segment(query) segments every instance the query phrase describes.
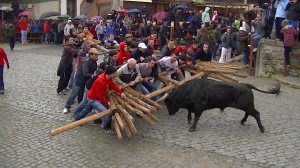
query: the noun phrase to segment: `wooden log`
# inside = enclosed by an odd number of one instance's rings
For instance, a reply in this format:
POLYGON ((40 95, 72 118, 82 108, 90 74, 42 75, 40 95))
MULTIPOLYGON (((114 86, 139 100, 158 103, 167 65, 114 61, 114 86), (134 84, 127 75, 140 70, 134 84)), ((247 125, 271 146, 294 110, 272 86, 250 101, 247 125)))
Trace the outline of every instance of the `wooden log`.
MULTIPOLYGON (((145 97, 150 98, 154 97, 155 96, 159 95, 173 89, 177 87, 176 85, 172 84, 170 85, 169 85, 157 90, 146 95, 145 96, 145 97)), ((186 78, 179 82, 179 85, 185 84, 184 83, 189 81, 195 79, 199 78, 205 75, 205 72, 201 72, 197 74, 188 78, 186 78)))
POLYGON ((179 81, 174 80, 166 77, 162 75, 160 75, 159 74, 158 79, 167 83, 167 82, 177 85, 179 85, 179 81))
POLYGON ((240 74, 236 73, 232 73, 234 74, 230 74, 232 75, 244 78, 248 78, 246 77, 248 76, 240 74))
POLYGON ((149 98, 145 97, 145 95, 143 95, 139 92, 136 91, 130 87, 126 87, 124 90, 129 93, 135 96, 136 97, 140 98, 150 104, 154 106, 159 109, 162 109, 162 107, 159 103, 155 102, 149 98))
POLYGON ((157 122, 161 122, 160 121, 154 114, 150 112, 151 113, 147 113, 148 116, 152 119, 157 122))
POLYGON ((226 61, 224 62, 227 63, 231 63, 239 61, 240 61, 245 57, 242 55, 238 55, 240 56, 237 56, 226 61))
POLYGON ((133 136, 132 135, 131 131, 128 126, 123 117, 122 119, 120 115, 120 120, 121 118, 123 125, 124 123, 124 130, 127 136, 129 137, 133 136))
POLYGON ((210 73, 212 74, 208 74, 208 76, 213 78, 221 80, 226 82, 233 83, 236 81, 233 81, 218 74, 210 73))
POLYGON ((217 73, 225 73, 229 74, 236 73, 236 71, 223 69, 221 70, 222 69, 209 68, 201 67, 190 64, 189 66, 192 68, 202 71, 205 71, 217 73))
POLYGON ((238 83, 241 82, 239 80, 229 76, 225 74, 217 74, 223 77, 238 83))
POLYGON ((157 108, 146 103, 141 100, 139 99, 141 98, 135 97, 126 91, 124 91, 124 94, 131 99, 134 100, 134 101, 142 106, 144 106, 149 109, 152 110, 156 111, 157 109, 157 108))
POLYGON ((120 98, 120 97, 116 97, 117 101, 124 107, 125 107, 129 110, 137 114, 143 118, 146 122, 153 126, 155 124, 151 121, 152 120, 148 118, 142 111, 131 106, 130 105, 130 104, 123 102, 125 101, 120 98))
POLYGON ((117 105, 117 108, 120 112, 126 119, 127 120, 134 121, 134 119, 121 105, 117 105))
POLYGON ((127 102, 132 105, 136 108, 144 112, 149 113, 151 112, 151 110, 147 108, 140 105, 131 99, 129 98, 128 97, 127 102))
POLYGON ((82 125, 88 122, 102 118, 104 116, 108 115, 112 113, 112 109, 108 109, 108 110, 95 114, 91 116, 89 116, 80 120, 76 121, 64 126, 50 131, 50 135, 53 136, 66 131, 80 125, 82 125))
MULTIPOLYGON (((120 114, 125 122, 126 122, 130 129, 132 133, 132 134, 136 134, 137 132, 137 131, 133 123, 134 120, 130 118, 133 118, 130 116, 131 117, 127 117, 125 113, 121 112, 120 113, 120 114)), ((127 111, 124 109, 119 105, 117 106, 118 110, 120 107, 120 112, 122 110, 123 111, 127 111)))
POLYGON ((115 130, 117 135, 118 139, 122 139, 122 135, 118 124, 114 115, 113 117, 112 115, 112 119, 115 130))
POLYGON ((186 66, 186 67, 183 68, 184 70, 191 73, 192 74, 197 74, 201 72, 201 71, 190 68, 186 66))
POLYGON ((115 113, 114 115, 116 119, 116 120, 121 128, 122 129, 124 129, 124 124, 119 114, 117 113, 115 113))

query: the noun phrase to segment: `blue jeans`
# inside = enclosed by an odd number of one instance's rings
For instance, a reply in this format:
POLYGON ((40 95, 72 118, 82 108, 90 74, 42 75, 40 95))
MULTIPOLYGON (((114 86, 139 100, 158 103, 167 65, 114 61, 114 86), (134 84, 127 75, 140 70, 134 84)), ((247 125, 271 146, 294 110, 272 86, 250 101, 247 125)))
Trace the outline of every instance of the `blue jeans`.
POLYGON ((15 38, 13 37, 8 37, 7 42, 8 40, 9 45, 11 50, 13 50, 15 45, 15 38))
MULTIPOLYGON (((141 82, 137 84, 141 88, 141 92, 144 96, 145 95, 157 90, 157 86, 156 88, 155 84, 152 83, 148 81, 146 82, 141 82)), ((156 100, 155 96, 154 98, 151 99, 155 101, 156 100)))
POLYGON ((4 76, 3 78, 4 74, 3 76, 4 72, 4 66, 0 66, 0 90, 4 90, 4 76))
MULTIPOLYGON (((98 113, 101 112, 105 111, 110 107, 106 104, 104 104, 98 100, 92 100, 88 98, 87 99, 89 103, 98 113)), ((103 128, 107 128, 110 127, 111 121, 111 119, 109 115, 105 115, 107 116, 102 117, 102 126, 103 128)))
POLYGON ((53 36, 53 43, 56 44, 57 44, 57 38, 58 32, 52 32, 53 36))
POLYGON ((216 43, 213 49, 213 53, 212 54, 213 58, 216 58, 216 54, 220 47, 221 43, 217 43, 217 45, 216 43))
POLYGON ((244 65, 245 65, 249 64, 249 59, 248 55, 246 51, 241 51, 241 53, 244 57, 244 65))
POLYGON ((27 30, 21 30, 21 43, 23 44, 27 43, 27 30))
POLYGON ((85 117, 93 108, 88 102, 87 98, 87 94, 89 90, 85 87, 85 90, 84 94, 83 99, 78 105, 75 110, 74 115, 75 120, 79 120, 85 117))
POLYGON ((259 40, 263 37, 262 35, 255 33, 253 35, 252 33, 253 43, 253 47, 256 48, 257 48, 259 40))
POLYGON ((48 43, 49 39, 49 32, 45 32, 44 35, 45 33, 45 41, 43 42, 48 43))
POLYGON ((288 24, 291 25, 297 30, 297 21, 292 20, 288 20, 288 24))
POLYGON ((73 58, 72 65, 73 67, 71 76, 68 84, 68 88, 72 89, 73 81, 74 83, 75 70, 76 58, 73 58))
POLYGON ((283 20, 285 20, 285 18, 276 17, 275 22, 276 34, 276 38, 281 39, 279 40, 283 40, 283 34, 279 31, 281 31, 282 27, 281 25, 283 20))
POLYGON ((65 105, 65 109, 66 108, 70 109, 72 104, 73 104, 73 103, 75 99, 79 94, 81 91, 82 93, 84 88, 83 87, 78 85, 74 82, 72 88, 72 90, 71 90, 67 101, 65 105))

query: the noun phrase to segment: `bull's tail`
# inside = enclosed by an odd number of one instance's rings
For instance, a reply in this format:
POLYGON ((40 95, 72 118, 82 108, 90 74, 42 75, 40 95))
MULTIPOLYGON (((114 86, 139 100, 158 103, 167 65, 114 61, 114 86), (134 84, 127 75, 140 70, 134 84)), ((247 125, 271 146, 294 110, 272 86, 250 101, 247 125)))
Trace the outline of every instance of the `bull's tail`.
POLYGON ((275 88, 273 88, 268 91, 261 90, 252 85, 247 83, 243 83, 243 86, 244 84, 247 88, 256 90, 263 93, 273 94, 277 94, 277 96, 280 92, 280 85, 277 81, 276 87, 275 85, 275 88))

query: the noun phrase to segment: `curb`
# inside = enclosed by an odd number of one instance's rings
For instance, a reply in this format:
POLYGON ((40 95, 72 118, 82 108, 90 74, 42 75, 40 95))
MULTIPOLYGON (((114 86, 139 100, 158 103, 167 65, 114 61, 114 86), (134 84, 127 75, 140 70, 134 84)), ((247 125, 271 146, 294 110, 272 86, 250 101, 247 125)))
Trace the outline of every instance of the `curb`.
POLYGON ((291 82, 287 80, 282 78, 282 76, 276 75, 275 78, 277 80, 282 84, 286 85, 292 88, 299 89, 300 89, 300 84, 298 83, 291 82))

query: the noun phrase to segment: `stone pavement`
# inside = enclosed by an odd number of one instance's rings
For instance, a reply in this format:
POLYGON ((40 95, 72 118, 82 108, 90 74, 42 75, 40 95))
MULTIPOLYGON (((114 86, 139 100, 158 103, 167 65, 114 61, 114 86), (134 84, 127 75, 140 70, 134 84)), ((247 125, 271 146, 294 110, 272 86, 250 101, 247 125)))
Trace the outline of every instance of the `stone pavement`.
MULTIPOLYGON (((67 96, 57 96, 56 89, 58 79, 56 71, 63 47, 52 45, 35 45, 31 44, 24 46, 17 44, 15 52, 10 52, 7 44, 0 44, 7 52, 12 69, 5 69, 5 95, 0 95, 0 167, 108 167, 218 167, 222 168, 231 167, 300 167, 300 116, 299 112, 300 106, 299 90, 283 86, 279 96, 265 94, 254 91, 256 109, 261 112, 261 119, 266 130, 265 134, 260 132, 253 117, 249 117, 248 121, 241 127, 240 122, 244 113, 238 110, 228 108, 222 113, 217 110, 206 111, 200 118, 196 132, 192 133, 188 132, 187 115, 186 110, 180 110, 175 116, 169 116, 164 109, 154 113, 162 121, 153 127, 147 124, 140 118, 136 118, 135 123, 139 133, 131 138, 127 138, 124 133, 122 140, 118 140, 115 135, 105 134, 98 124, 88 123, 51 138, 48 134, 51 129, 66 125, 72 121, 72 114, 61 114, 67 96)), ((271 82, 265 79, 252 77, 244 80, 251 83, 262 89, 268 89, 271 82)))

